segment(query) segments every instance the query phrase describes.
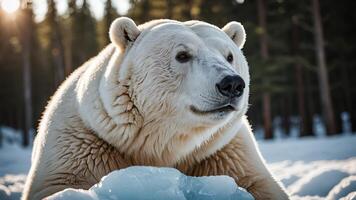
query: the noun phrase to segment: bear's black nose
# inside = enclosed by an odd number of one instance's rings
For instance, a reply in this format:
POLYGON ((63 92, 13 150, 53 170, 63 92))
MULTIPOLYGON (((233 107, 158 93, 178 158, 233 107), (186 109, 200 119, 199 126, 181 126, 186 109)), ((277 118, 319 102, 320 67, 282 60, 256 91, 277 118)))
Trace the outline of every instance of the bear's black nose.
POLYGON ((230 76, 231 75, 224 77, 220 82, 216 84, 216 88, 217 87, 219 92, 223 95, 231 98, 236 97, 240 97, 243 93, 243 91, 245 87, 245 83, 243 79, 238 75, 230 76))

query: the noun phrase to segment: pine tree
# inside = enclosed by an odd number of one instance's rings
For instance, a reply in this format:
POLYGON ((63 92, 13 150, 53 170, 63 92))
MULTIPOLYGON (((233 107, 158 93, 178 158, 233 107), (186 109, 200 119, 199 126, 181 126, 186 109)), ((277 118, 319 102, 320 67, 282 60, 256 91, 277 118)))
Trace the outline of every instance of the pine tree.
POLYGON ((130 0, 131 7, 130 8, 128 12, 128 16, 129 16, 138 24, 140 24, 150 20, 149 14, 150 8, 151 10, 150 3, 148 0, 139 0, 141 1, 135 0, 130 0))
POLYGON ((92 15, 88 4, 86 0, 84 0, 82 5, 77 11, 77 13, 74 18, 72 26, 73 30, 72 50, 73 60, 73 66, 78 67, 82 64, 87 60, 97 54, 98 48, 97 39, 96 26, 96 22, 92 15))
POLYGON ((23 58, 22 60, 23 54, 21 53, 22 45, 19 36, 21 32, 18 28, 23 26, 10 15, 4 12, 0 9, 0 71, 0 97, 1 95, 0 102, 1 100, 0 107, 1 123, 5 125, 19 129, 25 130, 23 121, 24 101, 23 94, 24 96, 23 83, 23 58))
POLYGON ((334 109, 332 104, 332 100, 330 94, 330 89, 329 82, 328 73, 326 65, 326 60, 325 56, 324 43, 323 31, 320 12, 319 0, 312 0, 312 11, 314 22, 315 49, 317 59, 318 67, 319 89, 323 114, 325 122, 327 128, 327 132, 330 136, 336 133, 336 127, 334 115, 334 109))
POLYGON ((32 8, 32 4, 29 2, 21 11, 21 18, 22 28, 20 36, 22 45, 22 51, 23 73, 23 78, 24 100, 24 106, 25 110, 24 114, 24 118, 25 124, 24 122, 23 139, 23 146, 29 146, 29 137, 31 133, 32 125, 33 106, 32 101, 32 92, 31 69, 31 54, 34 51, 31 51, 34 25, 34 20, 32 8))
MULTIPOLYGON (((304 83, 303 76, 303 70, 301 64, 301 63, 296 60, 295 65, 295 77, 297 85, 298 106, 298 111, 300 118, 300 136, 304 136, 307 134, 306 129, 305 111, 304 92, 303 81, 304 83)), ((299 46, 299 32, 297 24, 297 17, 293 17, 295 18, 292 18, 292 45, 293 53, 298 56, 299 46)))
MULTIPOLYGON (((258 0, 257 3, 258 8, 259 24, 262 30, 260 37, 260 45, 261 49, 260 51, 262 59, 266 61, 269 59, 269 55, 267 39, 268 35, 267 35, 266 14, 266 4, 264 0, 258 0)), ((271 100, 271 96, 268 90, 264 90, 262 97, 263 107, 264 129, 265 133, 264 138, 267 139, 273 139, 272 127, 271 100)), ((268 87, 268 80, 264 80, 264 84, 268 87)))
POLYGON ((76 65, 75 65, 73 60, 77 60, 73 54, 74 51, 73 51, 75 47, 80 44, 76 44, 75 37, 74 33, 76 26, 76 20, 78 11, 76 3, 76 0, 68 0, 68 6, 67 15, 68 17, 66 21, 67 22, 65 28, 65 41, 64 45, 65 51, 65 73, 67 77, 73 70, 76 65))
POLYGON ((48 5, 48 10, 46 15, 45 22, 47 24, 48 28, 48 35, 50 38, 49 42, 50 42, 49 46, 50 50, 50 56, 52 60, 52 64, 54 69, 54 83, 55 87, 59 86, 59 84, 63 81, 65 76, 64 69, 65 65, 64 64, 64 51, 62 38, 60 26, 58 20, 57 12, 56 7, 54 0, 49 0, 47 1, 48 5))
POLYGON ((115 19, 119 16, 116 10, 112 5, 112 1, 111 0, 107 0, 105 5, 104 16, 104 46, 110 43, 109 37, 108 33, 109 33, 110 26, 114 19, 115 19))
MULTIPOLYGON (((138 0, 130 0, 132 6, 128 12, 128 16, 132 17, 137 24, 139 24, 144 23, 153 19, 156 19, 167 18, 167 14, 166 10, 167 8, 167 4, 166 0, 158 0, 154 1, 144 0, 136 1, 138 0)), ((174 18, 173 13, 171 13, 173 15, 170 17, 174 18)), ((171 6, 172 10, 171 11, 173 12, 173 8, 171 6)))
POLYGON ((173 12, 174 4, 173 0, 166 0, 166 13, 165 17, 168 19, 172 19, 173 17, 173 12))

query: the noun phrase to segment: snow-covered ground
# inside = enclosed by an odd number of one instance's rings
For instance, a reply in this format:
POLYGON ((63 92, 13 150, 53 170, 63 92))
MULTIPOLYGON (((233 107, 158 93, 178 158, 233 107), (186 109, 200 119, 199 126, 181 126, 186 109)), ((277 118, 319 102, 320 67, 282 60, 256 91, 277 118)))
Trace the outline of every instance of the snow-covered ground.
MULTIPOLYGON (((293 199, 356 199, 356 135, 345 135, 326 138, 283 139, 272 141, 259 141, 260 148, 268 163, 269 168, 271 169, 278 179, 280 179, 287 189, 289 193, 293 195, 293 199)), ((26 175, 30 166, 31 154, 31 150, 21 148, 14 144, 4 144, 0 151, 0 200, 15 199, 19 199, 22 190, 26 175)))
POLYGON ((0 200, 15 200, 20 199, 26 176, 30 167, 31 161, 31 148, 24 149, 15 144, 5 144, 0 150, 0 200))
POLYGON ((356 135, 345 135, 326 138, 305 138, 297 140, 295 139, 288 140, 288 139, 273 141, 260 141, 260 147, 261 151, 268 163, 269 168, 273 171, 277 179, 281 180, 289 193, 293 195, 294 199, 339 199, 348 195, 347 199, 356 199, 356 135))

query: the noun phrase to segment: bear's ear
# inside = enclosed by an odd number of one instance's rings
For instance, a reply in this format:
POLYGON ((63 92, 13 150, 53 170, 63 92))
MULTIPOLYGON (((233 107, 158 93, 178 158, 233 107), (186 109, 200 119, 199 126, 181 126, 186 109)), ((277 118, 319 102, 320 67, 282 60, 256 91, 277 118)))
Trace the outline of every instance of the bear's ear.
POLYGON ((241 50, 245 44, 246 36, 245 30, 242 24, 238 22, 234 21, 232 21, 225 25, 222 29, 234 42, 241 50))
POLYGON ((109 34, 111 42, 112 42, 116 45, 123 50, 124 49, 131 43, 133 43, 136 39, 140 33, 140 31, 135 23, 132 19, 125 17, 120 17, 113 21, 110 27, 109 34))

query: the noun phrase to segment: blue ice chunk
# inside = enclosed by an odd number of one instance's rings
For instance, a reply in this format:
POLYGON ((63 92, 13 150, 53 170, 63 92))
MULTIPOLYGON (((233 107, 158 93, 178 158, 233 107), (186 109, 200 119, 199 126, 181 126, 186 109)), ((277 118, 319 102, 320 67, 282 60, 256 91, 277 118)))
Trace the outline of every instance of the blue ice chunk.
POLYGON ((121 199, 136 200, 164 200, 168 199, 173 200, 231 200, 235 199, 244 200, 253 200, 252 195, 242 188, 238 187, 232 177, 224 176, 191 177, 183 174, 176 169, 172 168, 163 168, 140 166, 134 166, 124 169, 114 171, 102 178, 100 182, 88 190, 83 190, 67 189, 53 195, 48 198, 50 200, 63 200, 68 199, 75 200, 79 199, 98 200, 117 200, 121 199))

